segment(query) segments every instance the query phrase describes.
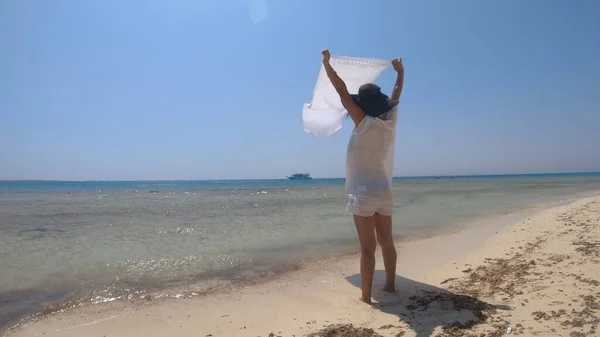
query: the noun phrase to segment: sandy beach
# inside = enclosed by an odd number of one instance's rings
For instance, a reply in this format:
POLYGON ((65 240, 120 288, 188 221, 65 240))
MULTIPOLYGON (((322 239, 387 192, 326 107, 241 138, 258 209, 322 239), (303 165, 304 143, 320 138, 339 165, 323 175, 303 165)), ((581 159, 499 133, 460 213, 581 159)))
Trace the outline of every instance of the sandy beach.
POLYGON ((134 306, 115 302, 66 310, 9 332, 7 336, 170 336, 310 336, 315 337, 424 336, 501 336, 507 334, 530 336, 596 336, 600 321, 600 196, 581 199, 568 204, 531 212, 491 219, 486 224, 444 235, 404 242, 398 245, 398 261, 397 294, 379 292, 384 278, 380 253, 375 277, 374 305, 370 306, 359 301, 359 267, 357 254, 328 260, 301 267, 294 271, 249 285, 225 289, 206 295, 176 300, 149 300, 134 306))

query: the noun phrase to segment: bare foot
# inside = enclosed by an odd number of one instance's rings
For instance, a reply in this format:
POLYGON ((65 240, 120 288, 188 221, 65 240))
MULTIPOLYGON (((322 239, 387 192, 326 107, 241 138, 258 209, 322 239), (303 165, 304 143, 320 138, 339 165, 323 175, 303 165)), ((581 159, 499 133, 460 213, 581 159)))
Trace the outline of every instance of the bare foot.
POLYGON ((382 290, 385 292, 391 293, 395 293, 396 292, 395 287, 395 286, 393 283, 390 287, 390 285, 385 285, 382 290))
POLYGON ((371 299, 372 298, 369 298, 361 297, 360 300, 361 301, 368 304, 372 304, 371 299))

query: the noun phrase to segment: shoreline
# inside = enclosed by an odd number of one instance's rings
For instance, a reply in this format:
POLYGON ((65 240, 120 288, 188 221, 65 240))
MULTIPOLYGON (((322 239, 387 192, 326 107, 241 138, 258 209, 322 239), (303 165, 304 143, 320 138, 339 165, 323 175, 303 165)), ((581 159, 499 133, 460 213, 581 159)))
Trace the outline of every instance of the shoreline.
MULTIPOLYGON (((221 289, 214 289, 206 294, 190 299, 173 300, 169 299, 148 301, 151 303, 112 303, 74 308, 22 326, 6 336, 32 336, 42 332, 51 336, 73 336, 112 330, 126 332, 126 336, 146 336, 141 331, 153 331, 158 329, 155 335, 167 335, 177 328, 184 335, 206 331, 204 335, 223 336, 269 335, 258 326, 258 322, 269 322, 275 335, 279 331, 286 336, 293 332, 297 336, 307 333, 317 325, 316 320, 323 325, 345 321, 339 318, 345 316, 330 312, 346 311, 349 316, 358 316, 350 322, 360 322, 365 320, 364 314, 372 317, 376 309, 363 306, 356 302, 359 292, 353 283, 358 272, 357 252, 295 267, 290 271, 260 279, 241 285, 231 285, 221 289), (272 318, 265 321, 265 316, 285 316, 280 311, 288 307, 295 308, 295 317, 281 317, 286 324, 275 323, 272 318), (237 316, 236 321, 243 321, 246 328, 232 329, 224 317, 237 316), (212 317, 207 321, 220 323, 215 326, 205 322, 190 320, 191 317, 212 317), (297 326, 300 317, 314 323, 297 326), (226 316, 215 316, 215 312, 232 311, 226 316), (175 312, 182 313, 186 311, 190 313, 177 318, 175 312), (148 317, 161 317, 161 324, 148 317), (320 305, 314 303, 317 299, 326 300, 320 305), (319 316, 331 317, 323 321, 319 316), (327 289, 332 284, 336 290, 327 289), (312 285, 313 291, 307 291, 312 285), (132 319, 138 323, 132 325, 132 319), (320 310, 323 314, 315 315, 320 310)), ((486 226, 457 229, 452 233, 398 242, 400 286, 430 283, 441 290, 443 281, 454 278, 460 279, 461 273, 451 269, 457 262, 451 260, 472 259, 482 250, 493 256, 498 247, 510 245, 513 240, 507 234, 526 219, 544 219, 562 209, 568 209, 597 197, 584 197, 580 195, 564 199, 552 204, 489 219, 486 226), (488 246, 497 237, 504 238, 504 242, 488 246), (437 247, 434 252, 429 247, 437 247)), ((378 269, 375 281, 377 287, 380 280, 381 257, 378 252, 378 269)), ((381 296, 374 288, 374 296, 381 296)))
MULTIPOLYGON (((186 298, 192 298, 209 296, 216 293, 239 290, 245 287, 272 281, 288 273, 305 269, 315 264, 335 263, 337 260, 355 257, 358 245, 355 239, 336 243, 344 252, 334 253, 320 259, 294 262, 290 264, 274 264, 269 268, 243 272, 232 270, 224 270, 214 277, 199 279, 186 285, 160 287, 147 290, 140 289, 132 292, 122 291, 113 292, 110 297, 102 296, 98 297, 95 291, 103 289, 82 289, 64 293, 60 298, 49 303, 35 311, 25 312, 0 328, 0 335, 5 332, 21 325, 42 320, 57 313, 74 310, 78 310, 84 307, 100 308, 107 303, 115 302, 124 307, 144 305, 150 303, 186 298), (244 279, 244 275, 253 274, 244 279)), ((407 243, 452 235, 458 235, 463 232, 475 230, 478 226, 487 227, 507 224, 549 208, 564 204, 583 197, 600 193, 584 192, 566 196, 558 197, 551 201, 540 204, 531 204, 517 210, 508 210, 479 217, 461 224, 454 225, 446 228, 433 228, 407 234, 399 233, 395 235, 396 245, 400 246, 407 243)))
MULTIPOLYGON (((21 330, 49 320, 57 319, 62 322, 64 316, 77 320, 82 319, 86 321, 73 326, 87 326, 120 317, 125 314, 134 312, 139 309, 150 309, 165 305, 185 305, 216 296, 235 296, 236 293, 243 292, 254 287, 263 287, 273 283, 286 282, 298 275, 303 276, 318 274, 323 266, 331 266, 341 263, 345 265, 354 264, 358 265, 359 252, 350 252, 314 261, 302 263, 282 268, 277 272, 273 272, 269 275, 251 279, 235 280, 225 284, 220 284, 209 288, 201 293, 189 292, 178 298, 171 296, 162 296, 154 297, 150 300, 139 299, 135 300, 119 300, 103 303, 69 306, 68 301, 59 303, 49 311, 36 318, 38 314, 30 315, 30 319, 21 324, 14 325, 5 332, 4 336, 18 335, 21 330), (100 314, 99 318, 88 322, 86 318, 100 314)), ((478 238, 484 238, 507 226, 506 221, 497 221, 498 218, 515 217, 515 214, 489 217, 495 221, 489 226, 473 227, 473 223, 480 224, 480 221, 474 221, 463 228, 454 228, 439 232, 426 234, 422 237, 411 237, 396 241, 396 245, 400 255, 402 250, 410 250, 415 244, 422 248, 432 241, 444 242, 446 238, 456 239, 465 233, 473 235, 478 238)), ((518 218, 526 218, 527 214, 519 213, 518 218)), ((57 333, 66 329, 55 329, 57 333)), ((456 251, 453 255, 446 255, 445 257, 457 255, 456 251)), ((382 261, 378 261, 378 266, 382 265, 382 261)), ((473 241, 470 245, 477 246, 473 241)))

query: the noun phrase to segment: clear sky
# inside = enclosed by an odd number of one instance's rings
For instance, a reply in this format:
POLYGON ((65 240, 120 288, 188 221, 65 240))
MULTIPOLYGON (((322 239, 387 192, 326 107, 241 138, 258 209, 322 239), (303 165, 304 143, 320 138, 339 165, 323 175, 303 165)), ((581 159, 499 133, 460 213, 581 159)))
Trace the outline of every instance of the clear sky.
MULTIPOLYGON (((600 171, 600 1, 594 0, 450 0, 415 1, 385 0, 160 0, 128 1, 118 0, 0 0, 0 179, 120 180, 159 179, 281 178, 296 171, 306 171, 317 177, 343 177, 347 143, 352 128, 350 119, 342 130, 328 138, 316 138, 302 131, 301 106, 310 100, 320 66, 322 48, 329 48, 334 55, 391 59, 402 56, 406 70, 405 89, 401 100, 396 150, 396 175, 444 175, 587 171, 600 171)), ((395 75, 390 66, 377 82, 389 93, 395 75)))

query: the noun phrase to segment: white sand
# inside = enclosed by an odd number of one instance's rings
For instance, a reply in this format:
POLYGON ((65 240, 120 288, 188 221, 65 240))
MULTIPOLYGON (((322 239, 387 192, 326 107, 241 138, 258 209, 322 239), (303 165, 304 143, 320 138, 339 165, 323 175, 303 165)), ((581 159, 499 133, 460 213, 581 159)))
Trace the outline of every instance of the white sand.
MULTIPOLYGON (((332 324, 352 323, 356 327, 371 328, 381 336, 480 336, 502 336, 509 325, 513 334, 529 336, 584 336, 575 333, 599 333, 600 296, 600 196, 578 200, 571 204, 545 210, 519 221, 512 217, 498 218, 486 224, 457 233, 403 243, 398 248, 398 294, 387 294, 374 289, 375 306, 360 303, 358 254, 321 262, 259 284, 199 298, 163 301, 134 308, 118 303, 74 309, 54 315, 14 331, 10 336, 166 336, 270 336, 304 336, 332 324), (441 327, 450 320, 462 322, 476 318, 470 310, 458 310, 464 301, 468 305, 475 303, 500 306, 496 313, 484 312, 485 322, 470 328, 443 332, 441 327), (447 289, 457 293, 475 296, 459 298, 447 289), (431 291, 442 295, 429 294, 422 291, 431 291), (449 277, 458 279, 445 282, 449 277), (494 261, 485 258, 505 260, 494 261)), ((383 280, 382 261, 378 260, 375 288, 381 287, 383 280)), ((359 336, 350 334, 333 336, 359 336)))

